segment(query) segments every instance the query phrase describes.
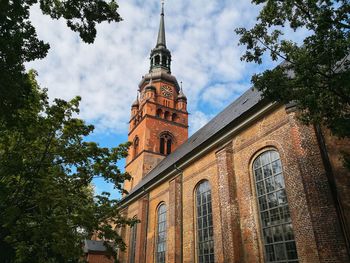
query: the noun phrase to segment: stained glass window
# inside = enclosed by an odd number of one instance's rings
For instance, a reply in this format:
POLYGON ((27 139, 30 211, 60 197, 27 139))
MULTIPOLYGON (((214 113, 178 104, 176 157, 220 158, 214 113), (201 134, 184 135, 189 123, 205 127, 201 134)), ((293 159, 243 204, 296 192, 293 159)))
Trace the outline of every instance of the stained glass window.
POLYGON ((254 161, 253 166, 258 204, 260 215, 265 252, 265 262, 292 263, 298 262, 298 258, 296 248, 292 224, 285 189, 284 178, 282 172, 282 167, 278 152, 276 151, 267 151, 258 156, 254 161))

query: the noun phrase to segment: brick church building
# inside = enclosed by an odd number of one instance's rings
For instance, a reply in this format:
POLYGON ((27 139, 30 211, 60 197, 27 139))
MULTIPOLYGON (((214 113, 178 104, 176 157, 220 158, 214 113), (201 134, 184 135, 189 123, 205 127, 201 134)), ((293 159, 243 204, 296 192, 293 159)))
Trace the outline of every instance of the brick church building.
POLYGON ((125 183, 125 189, 130 193, 121 200, 122 211, 126 217, 137 217, 141 222, 133 227, 119 230, 128 247, 126 251, 118 253, 118 261, 126 263, 167 263, 181 262, 216 263, 297 262, 340 262, 349 262, 350 191, 350 176, 340 160, 342 150, 350 150, 349 142, 334 139, 328 132, 316 126, 304 126, 296 118, 298 113, 293 104, 285 105, 265 100, 259 91, 251 88, 188 139, 188 125, 187 99, 175 76, 171 74, 171 53, 166 45, 163 7, 162 9, 157 43, 150 55, 150 69, 139 84, 140 97, 132 104, 128 138, 133 144, 129 151, 126 168, 134 179, 125 183))

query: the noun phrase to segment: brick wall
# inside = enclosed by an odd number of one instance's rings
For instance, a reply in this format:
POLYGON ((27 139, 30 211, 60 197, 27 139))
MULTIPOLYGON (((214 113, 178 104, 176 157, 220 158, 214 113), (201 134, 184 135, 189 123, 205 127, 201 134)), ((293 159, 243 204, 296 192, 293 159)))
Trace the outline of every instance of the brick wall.
MULTIPOLYGON (((167 262, 179 262, 182 257, 182 262, 196 262, 196 228, 194 202, 194 192, 198 183, 207 179, 211 185, 212 198, 215 253, 215 262, 264 262, 264 255, 255 188, 252 172, 252 163, 255 157, 266 150, 273 149, 278 151, 282 163, 287 195, 294 231, 298 255, 300 262, 349 262, 339 220, 321 156, 318 142, 313 127, 307 127, 300 124, 296 119, 295 112, 286 112, 285 107, 281 106, 272 110, 267 114, 216 147, 189 165, 179 174, 170 180, 156 187, 149 192, 149 199, 147 225, 147 242, 146 257, 135 262, 154 262, 156 227, 156 216, 157 206, 162 202, 166 203, 168 210, 167 220, 168 228, 167 251, 167 262)), ((128 209, 130 216, 134 215, 136 202, 130 205, 128 209)), ((138 210, 137 214, 141 215, 142 211, 138 210)))
POLYGON ((98 254, 88 254, 87 258, 87 262, 90 263, 114 263, 114 259, 112 257, 108 258, 107 256, 98 254))

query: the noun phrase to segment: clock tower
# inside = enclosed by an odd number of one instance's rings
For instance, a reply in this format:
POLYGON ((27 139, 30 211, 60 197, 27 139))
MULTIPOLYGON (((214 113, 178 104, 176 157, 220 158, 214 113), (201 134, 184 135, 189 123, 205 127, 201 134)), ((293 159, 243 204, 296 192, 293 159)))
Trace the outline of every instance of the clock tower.
POLYGON ((137 100, 131 105, 131 117, 129 123, 129 127, 128 140, 132 142, 126 162, 126 171, 130 173, 133 179, 125 182, 124 188, 129 191, 138 184, 147 173, 151 170, 163 159, 188 139, 188 122, 187 99, 178 83, 176 79, 171 73, 171 54, 166 46, 164 16, 164 7, 162 3, 159 29, 157 41, 155 48, 151 50, 150 59, 150 68, 149 73, 143 76, 139 84, 137 100))

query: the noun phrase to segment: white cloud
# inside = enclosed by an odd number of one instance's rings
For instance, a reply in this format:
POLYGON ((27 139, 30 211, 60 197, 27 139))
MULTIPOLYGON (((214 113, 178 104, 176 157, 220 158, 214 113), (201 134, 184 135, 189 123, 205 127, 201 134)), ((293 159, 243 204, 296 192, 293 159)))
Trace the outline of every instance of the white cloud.
POLYGON ((206 124, 207 124, 209 120, 214 116, 212 115, 207 115, 200 111, 194 111, 189 117, 189 126, 190 124, 189 134, 191 135, 206 124))
MULTIPOLYGON (((69 99, 76 95, 82 96, 81 117, 94 124, 99 132, 126 134, 131 104, 135 98, 141 76, 148 72, 149 63, 148 59, 150 51, 155 45, 159 21, 159 0, 142 1, 133 0, 131 1, 118 1, 124 21, 112 24, 104 23, 97 26, 98 33, 94 44, 90 45, 83 43, 77 34, 68 29, 64 20, 54 21, 50 18, 42 15, 38 6, 31 9, 31 17, 40 39, 50 43, 51 47, 47 58, 29 63, 26 67, 38 69, 39 74, 39 83, 49 89, 50 98, 58 97, 69 99)), ((245 47, 237 47, 238 39, 234 32, 235 27, 252 25, 258 10, 246 0, 232 1, 177 0, 179 1, 167 1, 165 10, 167 46, 171 50, 173 60, 172 71, 179 81, 183 81, 185 92, 189 100, 190 122, 192 132, 202 126, 215 113, 203 113, 199 106, 199 100, 203 100, 220 110, 232 99, 246 87, 250 77, 250 73, 256 71, 256 66, 244 63, 239 59, 245 47)))
POLYGON ((201 98, 202 101, 216 108, 222 108, 238 97, 243 92, 248 89, 249 85, 236 84, 233 86, 229 83, 225 84, 216 84, 207 88, 202 95, 201 98))

